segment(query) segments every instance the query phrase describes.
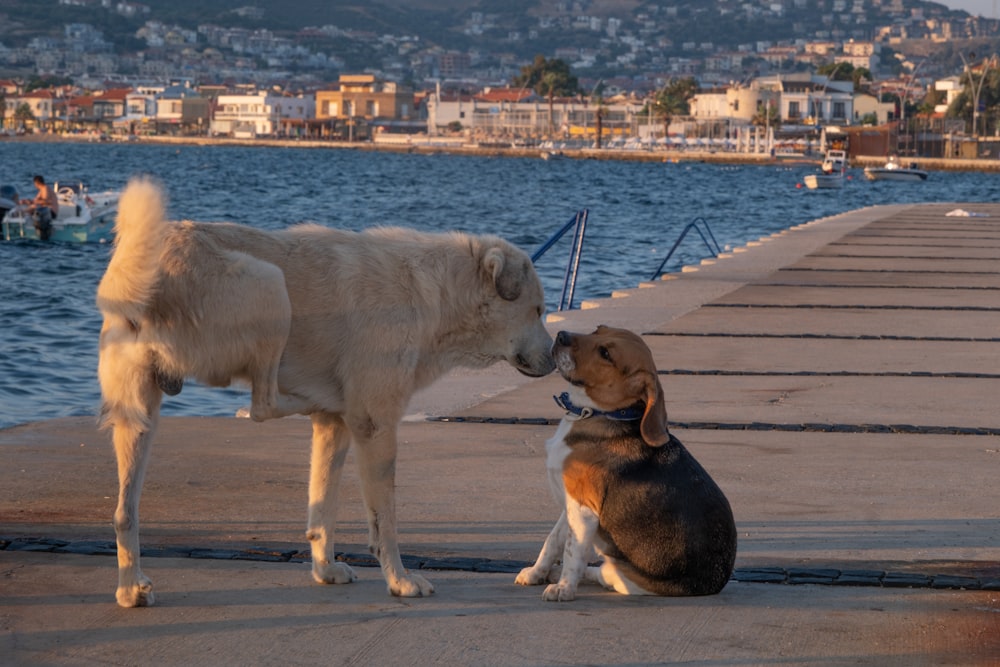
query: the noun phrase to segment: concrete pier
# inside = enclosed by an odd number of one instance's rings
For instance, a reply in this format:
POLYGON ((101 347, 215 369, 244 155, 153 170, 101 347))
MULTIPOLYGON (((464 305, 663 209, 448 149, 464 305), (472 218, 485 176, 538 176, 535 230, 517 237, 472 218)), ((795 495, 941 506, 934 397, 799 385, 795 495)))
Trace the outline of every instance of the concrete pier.
POLYGON ((876 207, 820 220, 748 244, 712 261, 549 317, 549 328, 586 331, 603 322, 641 332, 657 360, 673 430, 718 482, 733 506, 740 538, 736 574, 720 595, 704 598, 628 598, 586 586, 575 603, 542 602, 540 589, 514 585, 515 572, 534 558, 558 513, 545 481, 544 445, 562 414, 550 397, 565 389, 557 375, 530 381, 505 368, 455 373, 415 397, 402 428, 397 477, 400 539, 407 567, 420 569, 438 588, 430 599, 391 599, 367 552, 364 513, 353 460, 346 467, 337 544, 361 576, 355 585, 322 587, 311 582, 304 532, 310 426, 304 417, 257 424, 242 419, 168 418, 161 422, 142 501, 143 570, 155 581, 156 607, 122 610, 114 604, 116 569, 111 518, 117 493, 113 453, 90 419, 63 419, 0 430, 0 661, 9 664, 179 664, 776 665, 1000 665, 1000 391, 1000 204, 953 204, 876 207))

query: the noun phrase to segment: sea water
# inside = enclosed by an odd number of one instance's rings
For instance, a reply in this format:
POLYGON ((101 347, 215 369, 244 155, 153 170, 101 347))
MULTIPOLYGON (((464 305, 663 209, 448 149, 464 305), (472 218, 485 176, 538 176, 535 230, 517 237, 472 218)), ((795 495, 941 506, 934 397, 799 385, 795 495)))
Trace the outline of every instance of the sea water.
MULTIPOLYGON (((403 154, 338 149, 17 142, 0 145, 0 184, 16 185, 22 196, 33 196, 32 174, 42 174, 51 182, 85 181, 93 191, 122 189, 132 174, 154 174, 166 186, 170 218, 237 222, 275 230, 306 221, 353 231, 379 225, 402 225, 429 231, 457 230, 501 235, 531 254, 581 209, 588 208, 589 215, 574 304, 649 280, 686 225, 702 217, 721 247, 733 247, 804 222, 872 205, 917 202, 994 202, 1000 192, 1000 175, 980 173, 933 172, 925 184, 866 182, 858 169, 841 190, 808 191, 800 183, 811 167, 706 164, 695 162, 646 162, 403 154)), ((110 254, 108 245, 77 245, 31 242, 0 242, 0 428, 53 417, 96 414, 100 396, 96 373, 98 337, 101 319, 94 303, 95 291, 110 254)), ((188 383, 180 396, 164 398, 163 415, 230 416, 250 401, 246 388, 210 389, 188 383)), ((536 262, 551 309, 558 304, 572 238, 570 233, 536 262)), ((664 270, 675 270, 709 256, 708 247, 692 232, 664 270)))

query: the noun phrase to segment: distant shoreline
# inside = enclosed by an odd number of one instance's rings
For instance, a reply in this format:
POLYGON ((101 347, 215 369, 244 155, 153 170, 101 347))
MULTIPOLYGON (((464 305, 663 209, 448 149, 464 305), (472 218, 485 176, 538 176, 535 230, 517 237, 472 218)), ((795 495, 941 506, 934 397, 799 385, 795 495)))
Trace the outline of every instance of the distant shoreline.
MULTIPOLYGON (((156 136, 142 136, 131 142, 111 142, 187 146, 230 146, 284 148, 339 149, 415 154, 526 158, 540 158, 545 153, 553 152, 539 147, 510 147, 459 145, 454 144, 349 142, 333 140, 256 138, 252 139, 193 136, 156 136)), ((819 165, 821 156, 792 155, 773 158, 768 155, 704 150, 655 150, 607 149, 560 149, 554 152, 558 158, 571 159, 612 160, 667 163, 678 162, 696 162, 726 164, 792 165, 819 165)), ((955 171, 1000 172, 1000 160, 985 159, 910 157, 904 161, 917 163, 924 170, 955 171)), ((5 142, 84 143, 97 143, 90 135, 77 135, 31 134, 0 139, 0 146, 5 142)), ((854 156, 851 162, 851 167, 880 166, 886 161, 882 156, 854 156)))

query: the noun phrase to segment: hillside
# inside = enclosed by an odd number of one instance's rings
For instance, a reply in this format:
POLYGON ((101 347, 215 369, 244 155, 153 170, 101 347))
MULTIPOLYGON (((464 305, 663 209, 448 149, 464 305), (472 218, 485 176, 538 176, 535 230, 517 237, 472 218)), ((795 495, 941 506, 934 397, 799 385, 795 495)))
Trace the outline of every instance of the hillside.
MULTIPOLYGON (((252 5, 246 0, 177 0, 148 4, 151 14, 128 19, 94 4, 90 6, 61 5, 58 0, 0 0, 0 18, 5 29, 1 41, 7 47, 21 46, 20 42, 39 35, 60 36, 64 23, 90 23, 104 32, 106 38, 125 49, 132 46, 130 40, 143 21, 151 19, 192 29, 204 23, 233 27, 267 28, 273 31, 293 32, 308 26, 334 25, 341 28, 399 35, 413 35, 428 43, 448 48, 464 48, 467 44, 511 41, 511 33, 522 33, 514 47, 529 46, 528 50, 557 46, 548 38, 532 45, 531 29, 542 17, 583 16, 618 19, 625 23, 653 21, 665 31, 671 42, 711 42, 723 45, 750 41, 791 39, 829 28, 823 24, 832 4, 831 0, 808 0, 803 9, 788 8, 781 19, 748 13, 747 4, 736 0, 719 0, 709 3, 699 0, 365 0, 254 0, 252 5), (490 18, 487 28, 473 40, 462 30, 475 12, 490 18), (260 9, 259 13, 240 11, 250 7, 260 9)), ((868 14, 850 18, 860 33, 886 19, 877 13, 875 4, 867 0, 868 14)), ((951 14, 943 5, 919 0, 903 0, 905 8, 924 7, 935 14, 951 14)), ((574 35, 576 46, 586 46, 586 36, 574 35)), ((593 34, 590 40, 596 43, 601 35, 593 34)))
MULTIPOLYGON (((415 73, 441 52, 462 52, 482 71, 502 72, 505 79, 513 63, 528 61, 537 54, 562 57, 573 63, 581 63, 591 77, 632 76, 639 72, 663 72, 679 61, 731 50, 753 55, 760 46, 799 39, 826 41, 870 40, 884 26, 908 26, 896 30, 920 32, 922 24, 968 17, 936 3, 917 0, 838 2, 831 0, 772 3, 741 0, 420 0, 177 0, 140 5, 150 11, 126 17, 94 0, 0 0, 0 44, 9 49, 23 48, 36 37, 63 38, 66 24, 81 23, 95 27, 118 56, 142 52, 153 58, 164 58, 164 51, 187 49, 195 44, 195 29, 208 24, 221 28, 265 29, 291 46, 327 55, 349 71, 373 68, 415 73), (155 45, 136 36, 147 20, 168 27, 157 32, 163 37, 174 25, 189 33, 155 45), (916 8, 923 9, 923 19, 913 16, 916 8)), ((997 22, 956 22, 952 36, 997 39, 997 22)), ((258 55, 257 67, 268 66, 259 50, 242 52, 258 55)), ((205 49, 205 38, 198 36, 196 50, 205 49)), ((214 42, 214 48, 233 50, 226 43, 214 42)), ((44 42, 34 42, 35 51, 47 49, 44 42)))

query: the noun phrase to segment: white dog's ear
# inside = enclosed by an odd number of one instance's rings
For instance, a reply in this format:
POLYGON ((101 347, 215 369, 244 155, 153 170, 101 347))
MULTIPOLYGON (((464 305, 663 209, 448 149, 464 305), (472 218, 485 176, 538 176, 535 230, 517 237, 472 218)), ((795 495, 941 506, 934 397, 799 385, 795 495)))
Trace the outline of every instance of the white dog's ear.
POLYGON ((512 261, 502 248, 496 247, 487 250, 483 262, 483 266, 487 274, 491 277, 498 295, 504 300, 513 301, 519 297, 525 274, 524 268, 516 258, 512 261))
POLYGON ((662 389, 658 377, 654 374, 646 378, 646 405, 640 428, 643 439, 649 446, 657 447, 665 445, 670 439, 666 412, 662 389))

